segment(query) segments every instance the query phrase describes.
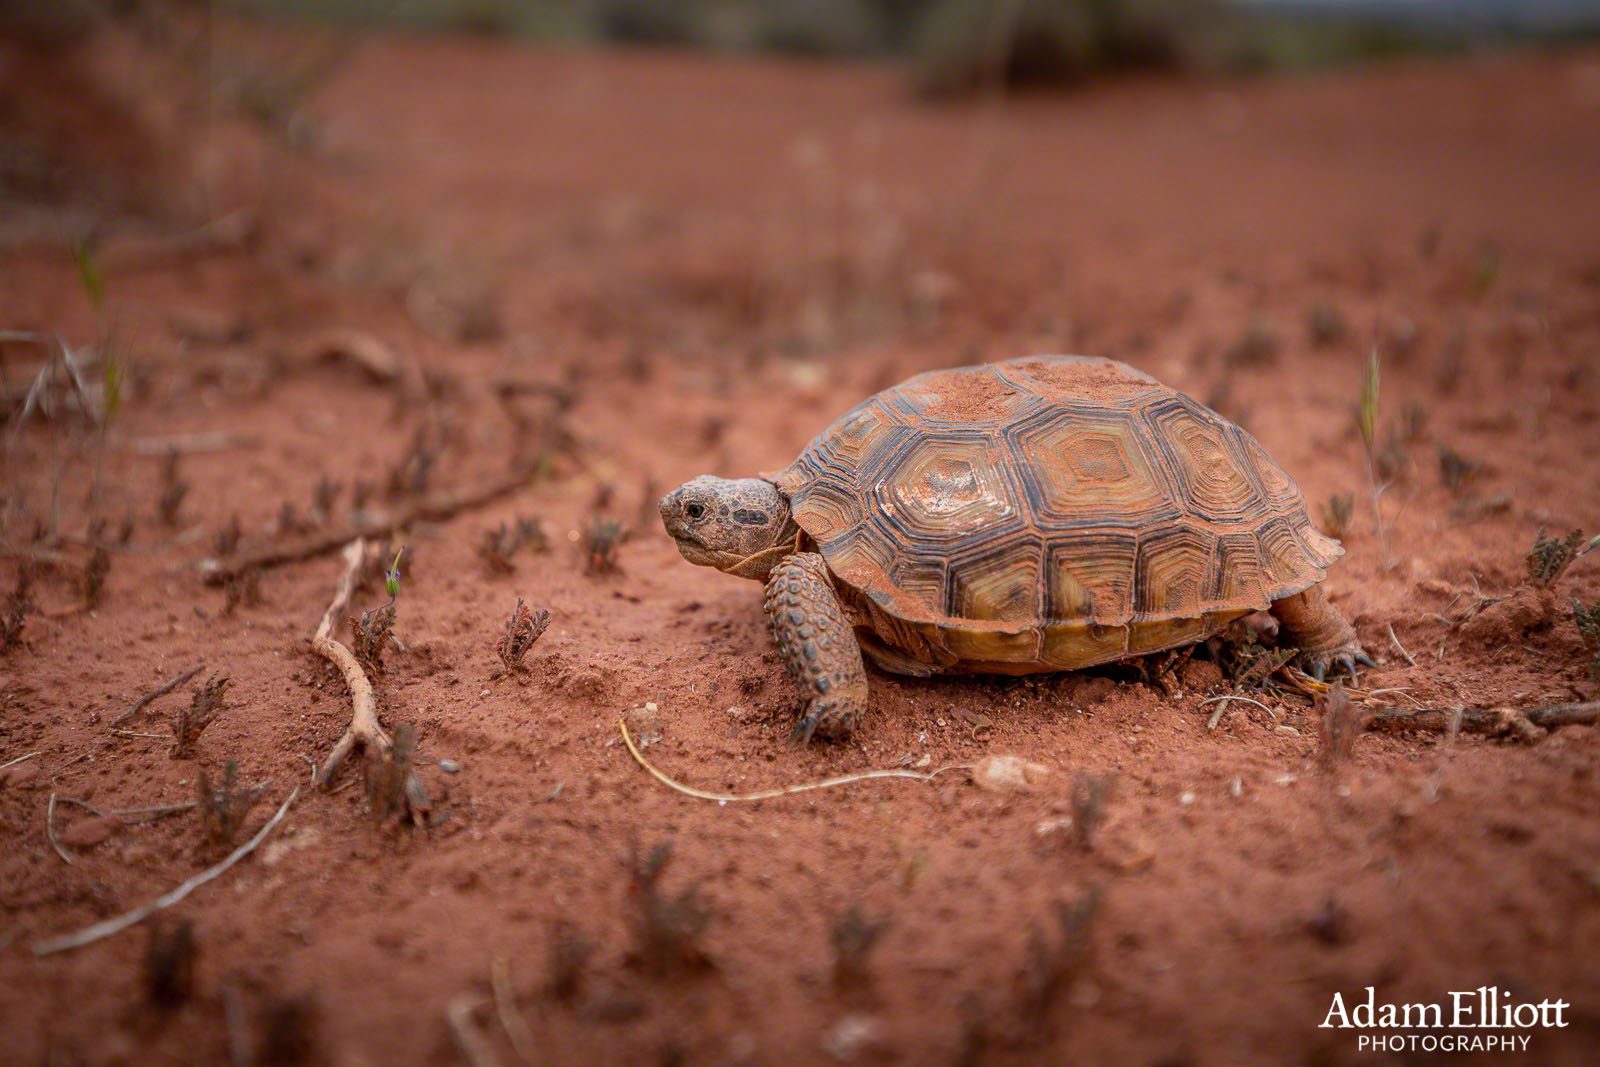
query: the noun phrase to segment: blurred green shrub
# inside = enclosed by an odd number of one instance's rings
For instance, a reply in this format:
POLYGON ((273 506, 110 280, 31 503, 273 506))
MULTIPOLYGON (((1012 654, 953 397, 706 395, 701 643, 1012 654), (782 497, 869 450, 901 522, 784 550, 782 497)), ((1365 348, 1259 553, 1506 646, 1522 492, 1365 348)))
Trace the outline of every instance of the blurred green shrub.
POLYGON ((985 84, 1024 85, 1071 81, 1113 70, 1173 70, 1191 66, 1196 56, 1197 32, 1203 20, 1221 14, 1220 6, 1210 0, 937 0, 919 22, 911 50, 914 84, 921 93, 938 96, 968 91, 985 84))

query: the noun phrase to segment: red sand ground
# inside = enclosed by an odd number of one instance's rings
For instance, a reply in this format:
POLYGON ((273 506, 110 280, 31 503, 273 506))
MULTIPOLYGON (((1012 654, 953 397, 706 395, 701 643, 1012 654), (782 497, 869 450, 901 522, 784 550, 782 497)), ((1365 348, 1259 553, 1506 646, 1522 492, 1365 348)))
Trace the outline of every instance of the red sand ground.
MULTIPOLYGON (((499 957, 544 1061, 776 1064, 852 1057, 904 1062, 1359 1063, 1355 1034, 1318 1028, 1334 995, 1431 1002, 1481 984, 1570 1002, 1567 1029, 1536 1031, 1520 1062, 1593 1062, 1600 1053, 1600 735, 1571 727, 1539 743, 1369 734, 1339 770, 1320 769, 1315 713, 1281 696, 1205 729, 1216 669, 1191 663, 1174 695, 1121 675, 925 681, 873 676, 873 714, 850 742, 786 748, 795 699, 761 621, 757 586, 683 563, 648 510, 654 495, 699 472, 739 475, 783 466, 832 416, 914 370, 1048 350, 1120 357, 1238 418, 1300 482, 1316 514, 1334 493, 1355 493, 1355 515, 1327 587, 1382 665, 1363 679, 1431 704, 1551 703, 1596 694, 1566 597, 1600 597, 1593 561, 1580 560, 1545 602, 1521 585, 1537 530, 1600 529, 1600 53, 1419 65, 1300 81, 1121 85, 1072 96, 935 110, 907 100, 890 72, 652 55, 553 54, 485 41, 372 41, 313 102, 315 160, 267 151, 267 231, 254 254, 137 258, 104 248, 108 310, 98 319, 60 248, 12 248, 0 262, 1 323, 92 344, 110 329, 131 370, 106 451, 103 503, 91 508, 92 449, 70 421, 26 426, 5 471, 13 548, 49 513, 53 440, 65 455, 61 531, 80 538, 95 514, 136 521, 96 611, 74 612, 83 547, 39 578, 25 646, 4 655, 0 760, 38 751, 0 786, 0 1061, 19 1063, 205 1063, 304 1059, 332 1064, 458 1062, 445 1007, 457 994, 485 997, 499 957), (193 996, 165 1015, 145 999, 145 929, 37 960, 31 945, 147 901, 215 860, 189 815, 133 826, 61 862, 44 836, 51 792, 110 809, 189 800, 199 766, 238 760, 244 780, 275 779, 248 825, 258 827, 342 732, 350 701, 308 641, 341 572, 337 553, 263 572, 260 600, 230 614, 193 565, 235 513, 251 546, 271 542, 285 500, 304 513, 315 479, 382 481, 423 426, 446 441, 431 484, 464 487, 504 469, 513 433, 495 383, 560 386, 574 443, 542 482, 488 508, 410 529, 396 632, 408 647, 377 681, 384 721, 417 723, 424 757, 460 761, 459 775, 425 769, 438 825, 419 831, 374 824, 360 788, 302 792, 265 847, 171 912, 192 921, 199 948, 193 996), (644 775, 617 740, 618 713, 650 699, 661 706, 661 735, 648 757, 705 789, 749 790, 928 758, 934 766, 1014 753, 1058 769, 1035 793, 996 796, 956 773, 725 807, 675 794, 644 775), (701 941, 710 969, 658 978, 628 961, 636 941, 627 856, 671 841, 667 894, 695 886, 713 915, 701 941), (190 760, 168 759, 167 725, 188 689, 109 729, 134 696, 201 660, 232 675, 229 706, 190 760), (1388 551, 1375 536, 1352 409, 1373 338, 1383 339, 1382 425, 1414 424, 1384 502, 1388 551), (326 327, 364 330, 424 368, 431 400, 301 356, 326 327), (1059 938, 1055 909, 1100 889, 1084 958, 1036 1015, 1026 1009, 1031 937, 1059 938), (157 520, 163 461, 133 452, 134 438, 223 430, 247 435, 246 447, 185 456, 177 528, 157 520), (524 679, 493 682, 495 639, 518 594, 554 614, 524 679), (835 988, 829 932, 851 907, 887 923, 860 989, 835 988), (553 548, 493 575, 474 552, 486 528, 525 514, 543 519, 553 548), (587 577, 571 540, 598 504, 633 528, 613 576, 587 577), (1077 772, 1111 775, 1115 791, 1089 851, 1060 829, 1077 772), (468 345, 419 328, 449 298, 501 307, 503 335, 468 345), (596 945, 571 1002, 547 994, 557 921, 596 945), (1313 344, 1309 310, 1325 301, 1350 322, 1343 339, 1313 344), (1482 466, 1459 490, 1441 484, 1441 444, 1482 466), (277 177, 310 168, 319 196, 277 177)), ((473 1019, 502 1062, 517 1062, 491 1011, 473 1019)), ((5 350, 9 391, 33 373, 37 352, 5 350)))

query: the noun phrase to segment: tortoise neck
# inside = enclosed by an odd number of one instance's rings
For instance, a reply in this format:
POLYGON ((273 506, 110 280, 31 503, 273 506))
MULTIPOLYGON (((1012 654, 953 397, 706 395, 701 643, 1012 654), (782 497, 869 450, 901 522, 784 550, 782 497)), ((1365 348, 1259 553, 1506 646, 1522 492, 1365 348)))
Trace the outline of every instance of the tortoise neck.
POLYGON ((773 568, 786 557, 799 551, 804 541, 809 540, 792 517, 787 520, 774 543, 768 547, 751 554, 722 569, 732 575, 751 579, 766 583, 773 568))

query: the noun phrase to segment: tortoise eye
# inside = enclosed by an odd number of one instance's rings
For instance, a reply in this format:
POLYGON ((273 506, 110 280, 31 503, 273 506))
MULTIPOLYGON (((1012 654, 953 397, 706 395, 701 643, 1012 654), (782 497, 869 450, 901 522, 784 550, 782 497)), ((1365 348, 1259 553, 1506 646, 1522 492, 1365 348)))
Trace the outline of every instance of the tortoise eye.
POLYGON ((690 503, 685 507, 686 514, 692 519, 700 519, 705 513, 706 509, 704 505, 699 503, 690 503))

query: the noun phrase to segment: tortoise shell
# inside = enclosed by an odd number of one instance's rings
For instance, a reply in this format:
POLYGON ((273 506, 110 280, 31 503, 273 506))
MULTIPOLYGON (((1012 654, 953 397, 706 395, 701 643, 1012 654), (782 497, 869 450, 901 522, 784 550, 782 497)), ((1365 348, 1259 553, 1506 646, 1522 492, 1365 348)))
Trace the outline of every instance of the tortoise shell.
POLYGON ((950 669, 1019 673, 1077 668, 1193 643, 1243 615, 1319 583, 1343 549, 1313 527, 1297 486, 1248 433, 1195 401, 1118 361, 1084 357, 1030 357, 1001 363, 922 373, 863 402, 819 434, 789 468, 768 478, 788 497, 794 519, 821 553, 861 626, 917 660, 950 669))

